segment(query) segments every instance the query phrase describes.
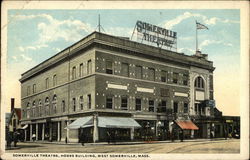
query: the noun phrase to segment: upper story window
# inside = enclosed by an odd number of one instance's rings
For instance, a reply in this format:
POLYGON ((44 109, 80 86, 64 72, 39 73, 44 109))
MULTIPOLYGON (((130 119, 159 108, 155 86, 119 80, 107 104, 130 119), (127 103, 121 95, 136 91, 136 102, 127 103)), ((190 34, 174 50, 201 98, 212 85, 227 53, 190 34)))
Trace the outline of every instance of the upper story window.
POLYGON ((135 77, 138 79, 142 79, 142 66, 136 66, 135 71, 135 77))
POLYGON ((83 110, 83 96, 80 96, 79 105, 80 105, 80 109, 83 110))
POLYGON ((184 113, 188 113, 188 103, 185 102, 184 105, 184 113))
POLYGON ((121 75, 124 76, 129 77, 129 67, 128 63, 122 63, 121 68, 121 75))
POLYGON ((48 89, 49 87, 49 78, 46 78, 45 83, 45 88, 48 89))
POLYGON ((175 102, 173 103, 174 107, 173 105, 174 110, 173 108, 174 113, 178 113, 178 102, 175 102))
POLYGON ((88 60, 87 65, 87 74, 91 74, 92 72, 92 64, 91 60, 88 60))
POLYGON ((52 102, 53 106, 52 109, 54 114, 56 114, 57 110, 57 96, 55 94, 53 97, 53 101, 52 102))
POLYGON ((127 110, 128 108, 128 100, 127 96, 122 96, 121 101, 121 109, 123 110, 127 110))
POLYGON ((27 96, 30 95, 30 86, 27 86, 27 96))
POLYGON ((149 103, 149 112, 154 112, 154 100, 149 100, 148 103, 149 101, 148 105, 149 103))
POLYGON ((111 109, 113 108, 113 97, 111 96, 107 96, 106 99, 106 108, 111 109))
POLYGON ((91 95, 90 93, 87 97, 88 98, 88 102, 87 105, 88 103, 88 108, 91 109, 91 95))
POLYGON ((188 85, 188 74, 183 74, 183 85, 188 85))
POLYGON ((148 75, 149 80, 155 81, 155 69, 153 68, 149 68, 148 72, 149 70, 148 75))
POLYGON ((107 60, 106 63, 106 73, 109 74, 113 74, 113 62, 109 60, 107 60))
POLYGON ((36 93, 36 84, 33 84, 33 93, 36 93))
POLYGON ((83 63, 81 63, 79 67, 79 77, 82 77, 83 75, 83 63))
POLYGON ((73 111, 76 111, 76 99, 74 98, 72 99, 73 111))
POLYGON ((50 98, 46 97, 45 102, 44 106, 45 104, 45 115, 48 115, 49 113, 49 99, 50 98))
POLYGON ((38 113, 39 116, 42 116, 42 102, 40 98, 38 105, 39 110, 38 113))
POLYGON ((178 82, 178 78, 179 74, 175 72, 173 74, 173 83, 177 84, 178 82))
POLYGON ((166 78, 167 72, 163 70, 161 72, 161 82, 166 82, 166 78))
POLYGON ((202 89, 204 89, 204 82, 203 78, 199 76, 199 78, 198 76, 195 80, 195 87, 202 89))
POLYGON ((213 90, 213 75, 210 75, 209 78, 209 89, 212 90, 213 90))
POLYGON ((72 69, 72 80, 76 79, 76 68, 75 65, 72 69))
POLYGON ((62 100, 62 105, 61 103, 62 111, 63 112, 67 111, 66 110, 65 102, 66 101, 62 100))
POLYGON ((53 77, 53 86, 56 86, 57 84, 57 77, 56 73, 53 77))
POLYGON ((136 106, 135 107, 136 111, 141 111, 141 98, 136 98, 136 106))

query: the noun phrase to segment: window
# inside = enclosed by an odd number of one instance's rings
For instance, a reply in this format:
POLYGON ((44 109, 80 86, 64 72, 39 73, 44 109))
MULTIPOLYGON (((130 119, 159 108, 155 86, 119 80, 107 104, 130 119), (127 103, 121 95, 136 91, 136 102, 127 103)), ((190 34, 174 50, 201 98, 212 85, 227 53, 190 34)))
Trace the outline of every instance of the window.
POLYGON ((178 73, 173 73, 173 83, 177 84, 178 82, 178 73))
POLYGON ((167 105, 166 107, 167 102, 164 100, 162 100, 159 104, 158 109, 157 107, 157 112, 166 112, 166 109, 167 105))
POLYGON ((161 97, 169 97, 169 89, 167 89, 161 88, 160 91, 161 97))
POLYGON ((209 78, 209 89, 212 90, 213 90, 213 75, 210 75, 209 78))
POLYGON ((106 62, 106 73, 109 74, 113 74, 113 65, 112 61, 108 60, 106 62))
POLYGON ((212 100, 214 99, 213 92, 214 91, 210 91, 209 94, 209 99, 212 100))
POLYGON ((148 75, 148 79, 152 81, 155 81, 155 69, 153 68, 149 68, 148 72, 149 70, 148 75))
POLYGON ((154 101, 153 100, 149 100, 149 112, 154 112, 154 101))
POLYGON ((50 98, 46 97, 45 102, 45 115, 48 115, 49 113, 49 99, 50 98))
POLYGON ((33 84, 33 93, 36 93, 36 84, 33 84))
POLYGON ((122 76, 130 77, 129 76, 129 65, 126 63, 122 63, 121 68, 121 72, 122 76))
POLYGON ((35 113, 36 103, 37 102, 33 101, 32 106, 32 111, 30 116, 33 117, 35 117, 35 113))
POLYGON ((108 96, 107 98, 106 96, 106 108, 111 109, 113 108, 113 97, 112 96, 108 96))
POLYGON ((53 113, 56 114, 57 110, 57 96, 55 95, 53 96, 52 107, 53 113))
POLYGON ((91 109, 91 94, 90 94, 86 97, 88 97, 88 108, 91 109))
POLYGON ((195 113, 198 114, 199 110, 199 104, 197 103, 195 103, 195 113))
POLYGON ((42 116, 42 102, 43 101, 39 100, 39 106, 38 104, 39 109, 38 113, 39 111, 38 115, 41 116, 42 116))
POLYGON ((136 66, 135 73, 136 78, 138 79, 142 79, 142 66, 136 66))
POLYGON ((188 113, 188 103, 184 103, 184 113, 188 113))
POLYGON ((79 67, 79 77, 82 77, 83 75, 83 63, 81 63, 79 67))
POLYGON ((74 97, 72 100, 73 111, 76 111, 76 99, 74 97))
POLYGON ((92 72, 92 64, 91 60, 88 60, 87 65, 87 74, 91 74, 92 72))
POLYGON ((174 102, 174 113, 178 113, 178 102, 174 102))
POLYGON ((167 72, 162 70, 161 73, 161 82, 166 82, 166 78, 167 72))
POLYGON ((127 110, 128 108, 128 98, 125 96, 124 95, 121 99, 121 109, 123 110, 127 110))
POLYGON ((188 74, 183 74, 183 85, 188 85, 188 74))
POLYGON ((199 78, 198 76, 195 80, 195 87, 202 89, 204 89, 204 82, 203 78, 199 76, 199 78))
POLYGON ((27 96, 30 95, 30 86, 28 86, 27 89, 27 96))
POLYGON ((48 89, 49 87, 49 78, 46 78, 45 83, 45 88, 48 89))
POLYGON ((72 80, 76 79, 76 68, 75 65, 72 69, 72 80))
POLYGON ((80 106, 80 110, 83 110, 83 96, 80 96, 79 104, 80 106))
POLYGON ((26 115, 28 119, 30 116, 29 111, 30 107, 30 103, 28 102, 26 107, 27 111, 27 115, 26 115))
POLYGON ((66 110, 65 105, 65 101, 63 100, 61 105, 62 107, 62 112, 65 112, 66 110))
POLYGON ((56 86, 57 84, 57 76, 55 74, 53 77, 53 86, 56 86))
POLYGON ((136 111, 141 111, 141 99, 140 98, 136 98, 136 111))

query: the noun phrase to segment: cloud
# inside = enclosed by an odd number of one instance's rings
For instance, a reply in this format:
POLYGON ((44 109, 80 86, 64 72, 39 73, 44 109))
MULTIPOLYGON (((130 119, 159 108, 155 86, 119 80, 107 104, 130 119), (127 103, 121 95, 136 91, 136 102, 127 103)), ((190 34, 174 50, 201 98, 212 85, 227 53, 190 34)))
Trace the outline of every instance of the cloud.
POLYGON ((110 27, 105 30, 107 34, 118 36, 129 37, 130 39, 130 35, 131 36, 133 32, 133 28, 116 27, 110 27))
POLYGON ((60 52, 62 50, 59 48, 52 47, 54 48, 51 48, 57 52, 60 52))
POLYGON ((234 45, 230 43, 226 43, 222 41, 209 40, 205 40, 200 44, 199 48, 201 49, 204 48, 204 47, 209 45, 212 44, 222 44, 223 45, 232 47, 234 45))
POLYGON ((178 51, 179 53, 183 53, 188 54, 186 53, 190 54, 194 54, 195 52, 195 50, 194 49, 186 48, 179 48, 178 51))
POLYGON ((23 54, 19 55, 25 60, 27 61, 31 61, 33 59, 23 54))
POLYGON ((17 57, 16 56, 12 56, 12 60, 13 58, 16 62, 17 61, 17 57))
POLYGON ((22 52, 26 51, 25 50, 22 46, 19 46, 18 49, 22 52))
POLYGON ((39 44, 41 45, 36 45, 23 47, 23 46, 18 47, 18 49, 22 52, 23 52, 30 50, 34 50, 32 51, 38 50, 42 48, 45 48, 49 46, 46 44, 39 44))
POLYGON ((239 21, 235 21, 227 19, 224 20, 220 18, 214 17, 208 18, 208 17, 201 14, 197 14, 188 12, 186 12, 181 15, 180 15, 173 19, 168 21, 165 21, 163 24, 164 27, 168 29, 171 29, 176 25, 180 23, 185 20, 194 17, 192 18, 197 18, 201 19, 201 23, 205 24, 206 25, 214 25, 218 22, 227 23, 239 23, 239 21))
POLYGON ((184 40, 189 41, 194 39, 194 36, 189 36, 187 37, 179 37, 179 40, 184 40))

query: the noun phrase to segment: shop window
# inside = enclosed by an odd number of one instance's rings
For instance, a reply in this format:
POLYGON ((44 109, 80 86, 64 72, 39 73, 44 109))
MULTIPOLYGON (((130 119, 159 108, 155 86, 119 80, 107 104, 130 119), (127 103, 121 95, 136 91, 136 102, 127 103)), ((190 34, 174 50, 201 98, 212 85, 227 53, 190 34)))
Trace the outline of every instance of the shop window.
POLYGON ((87 74, 91 74, 92 72, 92 64, 91 60, 88 60, 87 65, 87 74))
POLYGON ((184 103, 184 113, 188 113, 188 103, 184 103))
POLYGON ((142 66, 136 66, 135 73, 135 77, 138 79, 142 79, 142 66))
POLYGON ((123 110, 127 110, 128 108, 128 98, 124 96, 124 97, 121 98, 121 109, 123 110))
POLYGON ((150 100, 148 101, 149 103, 149 112, 154 112, 154 100, 150 100))
POLYGON ((80 103, 80 110, 83 110, 83 96, 80 96, 79 105, 80 103))
POLYGON ((76 111, 76 99, 74 97, 72 100, 73 111, 76 111))
POLYGON ((140 98, 136 98, 136 107, 135 105, 136 111, 141 111, 141 99, 140 98))
POLYGON ((183 74, 183 85, 188 85, 188 74, 183 74))
POLYGON ((122 63, 121 68, 121 75, 124 76, 129 77, 129 65, 126 63, 122 63))
POLYGON ((161 73, 161 82, 166 82, 166 78, 167 72, 162 70, 161 73))
POLYGON ((178 78, 179 74, 175 72, 173 74, 173 83, 178 84, 178 78))
POLYGON ((106 73, 109 74, 113 74, 113 62, 109 60, 107 60, 106 63, 106 73))
POLYGON ((53 77, 53 86, 56 86, 57 84, 57 77, 56 73, 53 77))
POLYGON ((173 105, 174 103, 174 113, 178 113, 178 102, 174 102, 173 105))
POLYGON ((76 68, 75 65, 72 69, 72 80, 76 79, 76 68))
POLYGON ((198 76, 195 80, 195 87, 200 89, 204 89, 204 82, 203 78, 199 76, 199 78, 198 76))
POLYGON ((91 109, 91 94, 90 94, 86 97, 88 97, 88 108, 91 109))
POLYGON ((113 97, 111 96, 107 96, 106 99, 106 108, 111 109, 113 108, 113 97))
POLYGON ((83 63, 81 63, 79 67, 79 77, 82 77, 83 75, 83 63))
POLYGON ((149 71, 148 74, 148 79, 152 81, 155 81, 155 69, 153 68, 149 68, 148 71, 149 71))

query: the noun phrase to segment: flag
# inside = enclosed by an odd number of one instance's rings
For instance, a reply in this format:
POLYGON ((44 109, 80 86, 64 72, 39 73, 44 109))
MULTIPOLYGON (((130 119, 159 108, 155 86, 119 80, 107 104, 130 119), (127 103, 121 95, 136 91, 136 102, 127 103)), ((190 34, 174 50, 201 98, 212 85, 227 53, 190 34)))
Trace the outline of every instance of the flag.
POLYGON ((200 23, 196 22, 196 25, 197 29, 207 29, 209 28, 204 25, 200 23))

